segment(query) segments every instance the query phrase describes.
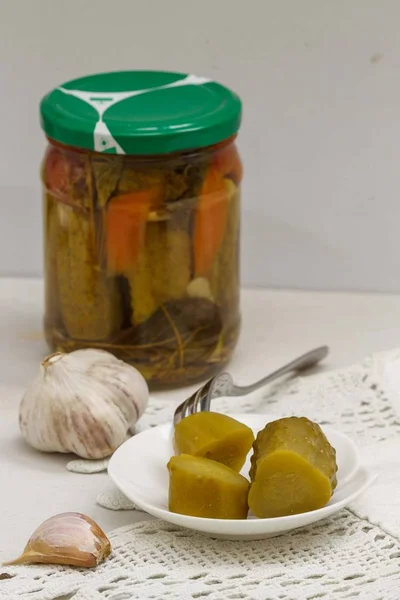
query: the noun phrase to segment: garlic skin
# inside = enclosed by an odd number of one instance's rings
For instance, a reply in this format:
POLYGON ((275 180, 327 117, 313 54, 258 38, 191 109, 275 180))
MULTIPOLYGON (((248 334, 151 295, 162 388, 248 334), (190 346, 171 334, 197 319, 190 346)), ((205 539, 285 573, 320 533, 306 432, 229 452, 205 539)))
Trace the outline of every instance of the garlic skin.
POLYGON ((142 375, 133 367, 118 359, 114 355, 101 350, 85 349, 75 351, 68 354, 56 353, 46 358, 42 363, 38 374, 25 393, 20 405, 19 422, 21 432, 26 441, 34 448, 47 452, 73 453, 85 459, 100 459, 111 455, 126 439, 129 430, 143 414, 148 404, 148 386, 142 375))
POLYGON ((67 512, 56 515, 43 522, 35 531, 30 538, 21 556, 14 560, 3 564, 6 565, 33 564, 39 563, 76 566, 89 568, 95 567, 111 554, 111 544, 107 537, 100 527, 89 517, 80 513, 67 512))

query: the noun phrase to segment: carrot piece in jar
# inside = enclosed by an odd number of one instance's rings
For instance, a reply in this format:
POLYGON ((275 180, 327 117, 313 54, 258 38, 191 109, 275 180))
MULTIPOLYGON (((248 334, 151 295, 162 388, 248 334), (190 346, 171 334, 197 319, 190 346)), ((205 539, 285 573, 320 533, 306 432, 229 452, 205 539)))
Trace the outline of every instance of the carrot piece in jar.
POLYGON ((221 171, 222 175, 227 176, 231 176, 236 183, 239 184, 242 178, 242 165, 237 149, 233 144, 216 152, 213 159, 213 163, 217 169, 221 171))
POLYGON ((114 197, 110 202, 107 209, 106 220, 107 242, 107 260, 109 269, 116 273, 124 273, 135 265, 140 249, 144 241, 146 225, 150 209, 159 198, 161 191, 157 188, 150 189, 133 192, 114 197))
POLYGON ((194 236, 194 261, 195 275, 200 276, 206 274, 212 264, 217 253, 223 238, 228 214, 228 198, 224 178, 222 174, 215 166, 211 165, 208 170, 207 174, 203 183, 195 217, 194 236))

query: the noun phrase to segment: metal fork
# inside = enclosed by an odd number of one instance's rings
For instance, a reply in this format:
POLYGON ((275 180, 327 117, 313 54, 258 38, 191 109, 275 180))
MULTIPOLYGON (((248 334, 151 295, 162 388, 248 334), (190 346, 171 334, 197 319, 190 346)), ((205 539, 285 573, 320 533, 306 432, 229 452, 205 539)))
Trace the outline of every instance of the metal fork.
POLYGON ((311 351, 301 356, 253 384, 246 386, 239 386, 235 385, 231 376, 229 373, 222 373, 212 378, 181 404, 177 408, 174 414, 174 426, 185 417, 196 412, 209 411, 211 400, 221 396, 231 397, 247 395, 285 375, 292 372, 298 372, 313 367, 327 356, 330 349, 326 346, 322 346, 311 351))

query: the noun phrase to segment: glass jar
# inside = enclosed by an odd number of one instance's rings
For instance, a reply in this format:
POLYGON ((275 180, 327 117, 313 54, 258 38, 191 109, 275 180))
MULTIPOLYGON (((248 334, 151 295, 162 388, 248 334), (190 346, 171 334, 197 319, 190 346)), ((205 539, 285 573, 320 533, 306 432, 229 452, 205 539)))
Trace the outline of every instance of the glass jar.
POLYGON ((42 169, 45 224, 45 330, 48 343, 53 351, 68 351, 89 347, 107 350, 138 368, 153 387, 167 387, 186 384, 208 377, 228 361, 236 343, 240 324, 239 301, 239 240, 241 163, 235 144, 241 109, 238 97, 223 86, 197 77, 163 72, 124 72, 97 75, 70 82, 46 95, 41 104, 42 125, 49 141, 42 169))

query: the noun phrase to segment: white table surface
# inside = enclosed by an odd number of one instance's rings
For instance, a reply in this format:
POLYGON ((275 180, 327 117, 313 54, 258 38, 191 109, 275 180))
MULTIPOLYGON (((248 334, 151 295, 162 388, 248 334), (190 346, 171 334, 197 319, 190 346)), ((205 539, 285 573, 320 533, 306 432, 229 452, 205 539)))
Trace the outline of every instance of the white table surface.
MULTIPOLYGON (((40 362, 48 352, 41 332, 42 314, 42 282, 37 280, 20 280, 0 279, 0 489, 1 493, 0 528, 2 535, 0 547, 0 561, 18 554, 37 525, 45 519, 59 512, 68 511, 80 511, 93 517, 106 531, 148 517, 133 511, 110 511, 95 505, 96 495, 107 486, 107 474, 83 475, 66 472, 65 465, 70 458, 62 455, 48 455, 39 453, 26 446, 20 436, 18 426, 18 407, 23 391, 37 371, 40 362)), ((348 365, 373 352, 393 348, 400 345, 400 295, 368 295, 257 290, 244 290, 242 296, 243 327, 240 343, 229 369, 239 383, 249 383, 302 353, 318 345, 329 344, 331 352, 323 368, 330 369, 348 365)), ((177 403, 187 396, 190 389, 156 393, 167 402, 177 403)))

